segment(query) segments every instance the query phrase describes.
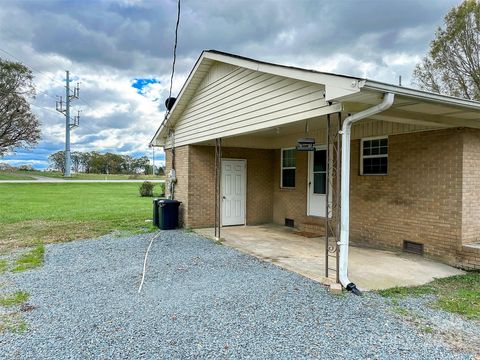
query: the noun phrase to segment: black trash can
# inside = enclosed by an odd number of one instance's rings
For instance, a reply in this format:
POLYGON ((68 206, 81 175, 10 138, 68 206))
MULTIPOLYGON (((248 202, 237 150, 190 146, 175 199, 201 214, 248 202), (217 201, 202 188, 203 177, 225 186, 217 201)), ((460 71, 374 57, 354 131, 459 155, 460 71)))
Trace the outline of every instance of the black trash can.
POLYGON ((158 213, 159 211, 158 227, 163 230, 169 230, 174 229, 178 227, 178 219, 180 202, 176 200, 160 199, 158 202, 158 213))
POLYGON ((159 207, 158 202, 162 199, 158 198, 154 198, 156 199, 153 199, 153 224, 154 226, 159 227, 159 207))

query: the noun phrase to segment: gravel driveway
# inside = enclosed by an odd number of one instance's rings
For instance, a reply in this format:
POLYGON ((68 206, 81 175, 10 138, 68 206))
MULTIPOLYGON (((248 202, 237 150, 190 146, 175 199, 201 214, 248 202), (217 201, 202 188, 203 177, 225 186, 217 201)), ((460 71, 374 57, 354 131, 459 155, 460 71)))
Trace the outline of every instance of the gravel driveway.
POLYGON ((181 231, 162 232, 151 248, 143 292, 137 293, 144 256, 151 234, 123 238, 109 237, 47 246, 45 263, 42 268, 22 273, 2 275, 6 285, 1 291, 25 290, 32 294, 29 303, 37 308, 24 313, 29 329, 23 334, 4 333, 0 335, 0 359, 183 359, 194 358, 231 359, 237 358, 304 359, 312 358, 331 359, 421 359, 472 358, 471 354, 455 352, 429 334, 422 333, 413 325, 392 312, 385 300, 374 294, 363 296, 331 296, 322 285, 227 247, 218 245, 195 234, 181 231))

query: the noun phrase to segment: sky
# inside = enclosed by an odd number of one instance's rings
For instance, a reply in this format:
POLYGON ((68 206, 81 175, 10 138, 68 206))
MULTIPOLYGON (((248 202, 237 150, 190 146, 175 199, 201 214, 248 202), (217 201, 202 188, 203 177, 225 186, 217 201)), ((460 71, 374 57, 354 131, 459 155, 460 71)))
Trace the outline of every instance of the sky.
MULTIPOLYGON (((0 58, 21 61, 32 69, 38 94, 32 102, 32 109, 41 121, 42 140, 32 150, 19 149, 0 160, 15 166, 26 164, 42 169, 48 167, 48 154, 64 149, 65 133, 65 118, 55 110, 56 95, 65 95, 65 69, 70 71, 73 85, 80 81, 80 99, 73 102, 73 114, 81 110, 80 126, 72 131, 72 151, 93 151, 152 156, 148 144, 163 119, 165 111, 164 102, 169 92, 177 0, 61 0, 0 0, 0 58)), ((445 0, 182 0, 173 95, 178 94, 196 60, 203 49, 214 49, 276 63, 369 78, 396 84, 401 74, 403 86, 410 86, 413 69, 426 53, 437 27, 442 25, 445 14, 461 1, 445 0)), ((158 148, 154 157, 159 163, 164 159, 164 153, 158 148)))

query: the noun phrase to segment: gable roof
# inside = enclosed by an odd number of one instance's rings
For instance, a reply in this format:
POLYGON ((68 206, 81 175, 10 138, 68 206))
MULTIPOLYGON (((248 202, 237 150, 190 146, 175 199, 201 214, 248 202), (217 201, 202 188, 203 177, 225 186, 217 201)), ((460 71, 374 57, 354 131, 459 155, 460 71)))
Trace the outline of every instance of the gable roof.
MULTIPOLYGON (((204 50, 197 60, 180 92, 174 105, 156 132, 150 144, 154 145, 157 138, 161 136, 166 136, 165 132, 167 127, 173 126, 182 114, 197 90, 202 81, 214 63, 219 62, 269 74, 325 85, 325 100, 333 102, 347 101, 352 102, 361 102, 367 97, 371 98, 387 92, 391 92, 402 97, 430 103, 447 105, 461 108, 466 111, 480 112, 480 102, 448 96, 362 78, 337 74, 302 68, 271 63, 215 50, 204 50)), ((466 119, 478 119, 480 116, 474 116, 469 112, 466 119)))

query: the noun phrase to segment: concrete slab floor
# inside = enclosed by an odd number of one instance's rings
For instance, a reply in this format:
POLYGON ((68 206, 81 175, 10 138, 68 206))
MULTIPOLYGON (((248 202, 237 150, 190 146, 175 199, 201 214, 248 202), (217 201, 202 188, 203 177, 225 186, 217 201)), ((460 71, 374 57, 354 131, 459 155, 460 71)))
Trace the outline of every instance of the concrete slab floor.
MULTIPOLYGON (((239 226, 223 227, 221 231, 222 243, 259 258, 327 285, 333 283, 330 278, 325 278, 325 246, 323 237, 309 238, 294 234, 294 229, 272 224, 253 226, 239 226)), ((350 246, 349 255, 349 277, 361 290, 368 290, 383 289, 398 286, 412 286, 424 284, 438 278, 462 274, 465 272, 447 265, 430 260, 417 255, 400 252, 395 252, 350 246)), ((214 234, 214 228, 194 230, 200 235, 213 238, 214 234)))

